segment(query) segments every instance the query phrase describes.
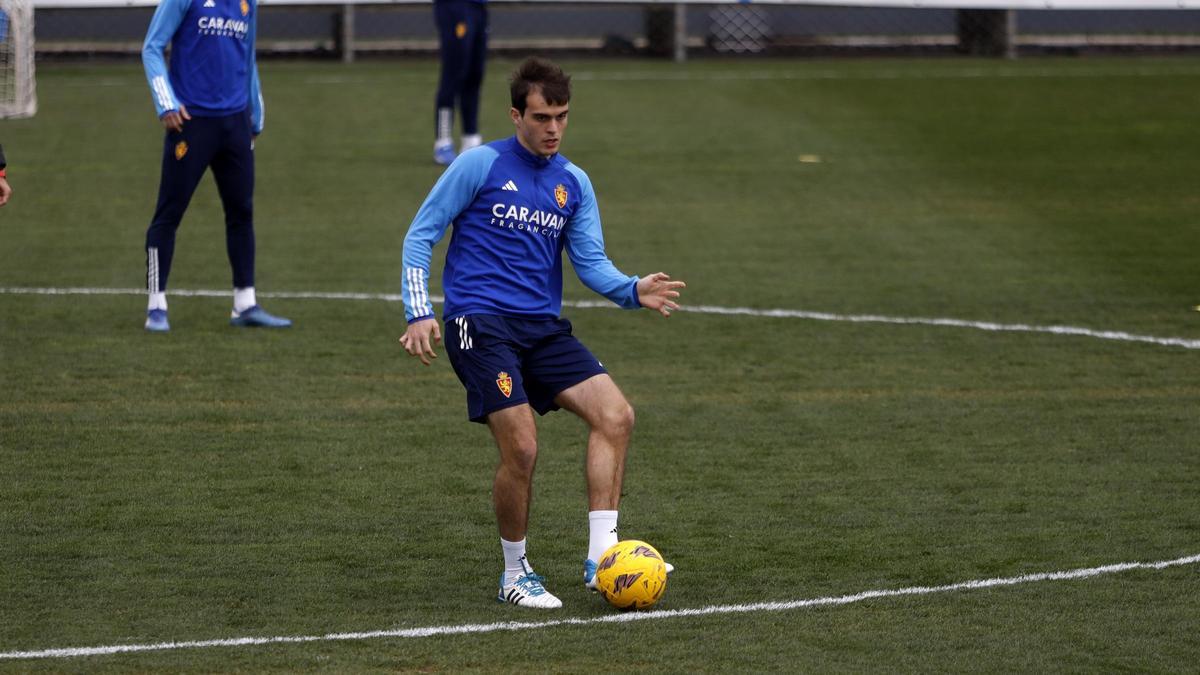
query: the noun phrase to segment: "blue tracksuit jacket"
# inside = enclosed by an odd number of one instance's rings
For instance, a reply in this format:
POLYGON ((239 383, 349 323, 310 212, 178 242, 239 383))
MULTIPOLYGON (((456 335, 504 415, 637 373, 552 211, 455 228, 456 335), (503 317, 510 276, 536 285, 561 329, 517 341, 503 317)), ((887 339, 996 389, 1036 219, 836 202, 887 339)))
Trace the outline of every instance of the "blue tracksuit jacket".
POLYGON ((527 151, 514 136, 466 151, 446 169, 417 213, 404 241, 402 290, 408 322, 433 316, 427 283, 433 246, 443 237, 448 226, 454 225, 443 275, 445 299, 444 320, 475 313, 531 318, 558 318, 562 300, 562 253, 564 247, 582 283, 623 308, 639 308, 636 290, 637 276, 623 275, 606 256, 596 198, 586 173, 559 154, 546 159, 527 151))
POLYGON ((143 64, 159 118, 183 104, 192 116, 215 117, 234 114, 250 108, 252 133, 257 134, 263 130, 264 113, 255 55, 257 0, 162 0, 154 14, 143 47, 143 64), (170 68, 164 60, 164 49, 171 44, 170 68))

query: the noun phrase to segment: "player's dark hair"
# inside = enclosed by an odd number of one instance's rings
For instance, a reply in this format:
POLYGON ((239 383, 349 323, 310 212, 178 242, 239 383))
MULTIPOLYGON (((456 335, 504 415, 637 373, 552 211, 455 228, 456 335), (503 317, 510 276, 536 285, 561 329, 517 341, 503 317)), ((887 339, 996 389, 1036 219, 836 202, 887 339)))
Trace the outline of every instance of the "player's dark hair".
POLYGON ((522 116, 526 109, 527 96, 532 92, 540 92, 545 101, 552 105, 564 105, 569 102, 571 93, 570 76, 564 73, 560 67, 548 60, 537 57, 529 57, 519 65, 512 75, 510 88, 512 105, 522 116))

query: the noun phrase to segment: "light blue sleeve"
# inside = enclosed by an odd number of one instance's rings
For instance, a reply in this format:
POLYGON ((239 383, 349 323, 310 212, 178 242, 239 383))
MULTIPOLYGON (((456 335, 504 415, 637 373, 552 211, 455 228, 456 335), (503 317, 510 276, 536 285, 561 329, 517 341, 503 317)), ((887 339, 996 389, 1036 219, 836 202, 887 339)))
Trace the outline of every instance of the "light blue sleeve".
POLYGON ((251 110, 251 128, 254 135, 262 133, 265 123, 265 106, 262 94, 256 58, 257 6, 250 23, 248 39, 249 43, 249 54, 250 90, 249 94, 251 110))
POLYGON ((495 150, 487 146, 479 146, 460 155, 445 171, 436 183, 414 218, 404 239, 402 292, 407 322, 429 318, 434 315, 428 292, 428 279, 434 246, 441 240, 452 221, 470 205, 477 195, 498 155, 495 150))
POLYGON ((578 179, 582 190, 580 205, 568 224, 566 250, 569 258, 579 278, 587 287, 625 309, 635 309, 640 307, 636 292, 637 276, 627 276, 620 272, 606 255, 598 206, 592 185, 586 173, 573 164, 568 164, 566 168, 578 179))
POLYGON ((182 21, 188 9, 188 0, 162 0, 153 16, 143 45, 142 54, 143 65, 151 91, 157 114, 160 118, 168 112, 179 110, 179 105, 169 79, 164 53, 166 48, 182 21))

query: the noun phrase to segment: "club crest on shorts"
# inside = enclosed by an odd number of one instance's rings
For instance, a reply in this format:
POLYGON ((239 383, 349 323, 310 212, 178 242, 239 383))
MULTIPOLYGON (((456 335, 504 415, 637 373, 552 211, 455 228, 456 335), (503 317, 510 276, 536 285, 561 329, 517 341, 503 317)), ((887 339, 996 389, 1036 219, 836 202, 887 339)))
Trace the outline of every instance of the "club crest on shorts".
POLYGON ((240 7, 241 12, 243 16, 247 16, 249 14, 250 8, 249 4, 247 0, 241 0, 240 7))
POLYGON ((455 27, 455 32, 456 38, 461 39, 465 37, 467 33, 468 27, 466 22, 458 22, 455 27))
POLYGON ((174 151, 174 155, 177 161, 182 160, 187 153, 189 148, 187 143, 185 141, 181 141, 176 144, 174 151))
POLYGON ((568 191, 561 183, 555 186, 554 194, 555 200, 559 208, 564 208, 568 199, 568 191))
POLYGON ((513 383, 512 379, 507 372, 502 371, 498 373, 496 381, 498 387, 502 394, 507 398, 511 397, 513 383))

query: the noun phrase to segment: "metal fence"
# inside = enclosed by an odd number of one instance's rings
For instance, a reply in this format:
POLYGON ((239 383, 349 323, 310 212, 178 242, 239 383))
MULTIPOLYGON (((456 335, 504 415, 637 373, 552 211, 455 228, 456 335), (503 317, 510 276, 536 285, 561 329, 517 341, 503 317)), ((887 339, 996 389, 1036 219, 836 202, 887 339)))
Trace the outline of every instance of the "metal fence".
MULTIPOLYGON (((972 5, 958 8, 945 1, 917 3, 924 7, 901 6, 897 1, 869 7, 855 0, 844 6, 801 4, 688 4, 620 2, 508 2, 492 0, 490 43, 492 51, 585 52, 595 54, 671 56, 821 54, 895 53, 1005 55, 1110 51, 1178 52, 1200 50, 1200 11, 1193 0, 1175 0, 1173 9, 1020 9, 972 5)), ((427 2, 296 4, 260 0, 259 49, 264 54, 300 54, 348 59, 372 54, 432 54, 437 47, 431 9, 427 2)), ((146 1, 92 2, 89 7, 59 6, 83 3, 43 0, 35 16, 38 56, 137 54, 153 11, 146 1)), ((1149 0, 1133 6, 1151 6, 1149 0)))

